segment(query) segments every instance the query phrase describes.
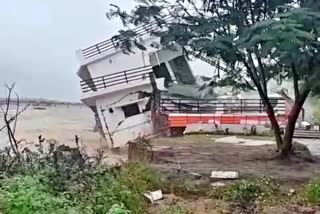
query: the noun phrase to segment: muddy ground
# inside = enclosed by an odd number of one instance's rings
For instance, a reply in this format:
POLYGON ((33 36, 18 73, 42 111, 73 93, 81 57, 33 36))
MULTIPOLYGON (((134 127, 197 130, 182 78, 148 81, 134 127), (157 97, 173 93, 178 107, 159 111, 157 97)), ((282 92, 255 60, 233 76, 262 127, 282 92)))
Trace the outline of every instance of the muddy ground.
POLYGON ((319 174, 320 161, 320 157, 312 157, 312 161, 300 158, 289 161, 276 160, 272 158, 275 153, 275 145, 253 146, 246 146, 239 144, 214 143, 217 136, 203 135, 194 135, 192 136, 186 136, 178 138, 160 138, 152 140, 152 145, 157 146, 164 147, 161 157, 157 157, 157 162, 153 165, 160 170, 175 173, 179 167, 179 163, 184 171, 199 173, 205 175, 209 175, 212 170, 239 171, 242 178, 254 177, 271 176, 281 181, 288 182, 303 182, 319 174))
MULTIPOLYGON (((275 145, 253 146, 246 146, 238 144, 215 143, 215 139, 220 136, 200 135, 194 135, 175 138, 160 138, 151 140, 156 151, 160 146, 161 150, 160 155, 155 156, 156 162, 152 165, 161 172, 178 179, 184 178, 191 179, 191 182, 198 183, 203 179, 208 181, 212 170, 240 171, 240 178, 237 180, 270 176, 276 179, 280 183, 284 198, 280 198, 283 202, 272 205, 259 205, 244 209, 224 201, 211 199, 206 195, 176 196, 179 194, 173 194, 165 195, 165 199, 156 204, 151 206, 150 213, 167 213, 180 213, 180 212, 169 211, 175 207, 184 210, 181 213, 212 214, 221 213, 246 213, 289 214, 312 213, 310 214, 320 213, 320 208, 309 205, 301 205, 294 200, 286 196, 291 188, 298 192, 302 190, 303 186, 313 178, 319 175, 320 157, 312 157, 312 162, 310 159, 298 158, 294 158, 290 161, 277 160, 273 158, 275 153, 275 145), (203 176, 199 179, 189 174, 190 172, 199 173, 203 176)), ((270 138, 264 138, 258 137, 257 140, 270 140, 270 138)), ((209 184, 208 189, 213 188, 209 184)), ((228 180, 227 184, 231 183, 228 180)))
MULTIPOLYGON (((159 156, 156 157, 157 161, 152 164, 158 171, 174 178, 190 178, 192 182, 200 182, 187 172, 201 173, 204 178, 208 178, 212 170, 236 170, 240 172, 241 178, 269 176, 273 176, 279 180, 286 191, 290 188, 294 188, 298 191, 299 188, 311 179, 319 174, 320 157, 313 157, 313 162, 306 161, 302 159, 296 159, 290 162, 269 159, 275 154, 275 147, 272 145, 260 146, 249 146, 229 144, 217 144, 214 139, 222 136, 200 135, 194 135, 175 138, 158 138, 151 141, 152 145, 156 148, 162 148, 159 156)), ((55 138, 61 143, 70 145, 74 145, 74 137, 78 134, 82 146, 86 147, 89 153, 93 153, 99 149, 103 149, 108 157, 108 163, 113 162, 118 163, 126 160, 127 156, 127 148, 122 148, 119 154, 114 154, 107 149, 106 144, 97 133, 92 132, 94 121, 93 116, 89 109, 83 107, 61 106, 59 107, 49 107, 45 110, 40 111, 30 108, 20 116, 17 128, 17 139, 25 139, 27 143, 37 142, 40 133, 45 139, 55 138)), ((222 201, 213 200, 204 195, 193 195, 186 197, 179 195, 165 195, 165 199, 150 207, 150 213, 155 214, 179 214, 179 212, 170 212, 164 213, 163 210, 172 207, 178 206, 192 213, 198 214, 209 213, 237 213, 233 210, 230 211, 230 204, 222 201)), ((246 213, 269 213, 273 214, 290 213, 314 213, 319 209, 315 208, 297 206, 296 204, 287 204, 263 207, 263 210, 259 210, 255 212, 251 210, 246 213)), ((7 143, 6 133, 0 132, 0 147, 7 143)), ((257 137, 256 140, 269 140, 273 138, 257 137)), ((317 140, 311 143, 318 144, 317 140)))

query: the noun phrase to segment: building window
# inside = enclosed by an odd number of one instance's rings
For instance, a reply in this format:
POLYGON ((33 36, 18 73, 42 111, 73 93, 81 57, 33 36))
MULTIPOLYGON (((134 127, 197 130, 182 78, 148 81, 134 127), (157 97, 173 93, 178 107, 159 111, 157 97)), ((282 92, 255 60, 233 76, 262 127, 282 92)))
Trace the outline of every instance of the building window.
POLYGON ((157 79, 160 78, 165 78, 165 87, 168 87, 169 83, 173 81, 172 80, 169 72, 167 67, 166 67, 165 63, 160 63, 162 64, 153 67, 152 69, 154 74, 157 79))
POLYGON ((138 104, 136 103, 132 104, 126 106, 122 106, 122 109, 124 113, 125 117, 126 118, 136 115, 140 114, 140 110, 138 104))

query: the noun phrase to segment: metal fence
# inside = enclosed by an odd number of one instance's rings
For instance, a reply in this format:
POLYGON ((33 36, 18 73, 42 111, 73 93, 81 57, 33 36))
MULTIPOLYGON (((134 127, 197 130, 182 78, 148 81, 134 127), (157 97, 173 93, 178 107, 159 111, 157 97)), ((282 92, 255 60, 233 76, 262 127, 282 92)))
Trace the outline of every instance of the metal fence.
MULTIPOLYGON (((162 111, 172 113, 198 113, 198 114, 222 112, 225 113, 238 113, 242 114, 247 113, 264 113, 265 109, 261 99, 161 99, 160 104, 162 111)), ((275 113, 285 114, 286 104, 284 99, 271 99, 271 103, 274 109, 275 113)))
MULTIPOLYGON (((81 51, 84 58, 87 59, 100 55, 108 51, 116 48, 123 43, 128 40, 128 38, 120 35, 118 38, 114 37, 89 47, 82 50, 81 51)), ((138 27, 133 30, 132 31, 134 35, 134 36, 129 39, 136 39, 142 36, 148 35, 159 29, 160 29, 160 27, 165 25, 171 22, 174 18, 170 16, 168 16, 164 18, 164 24, 161 25, 159 22, 155 21, 151 22, 147 25, 138 27)))
POLYGON ((152 72, 152 68, 149 66, 143 66, 145 67, 141 67, 123 71, 94 78, 81 81, 81 88, 83 93, 91 91, 97 91, 102 89, 106 89, 113 86, 122 84, 126 84, 132 82, 140 80, 143 80, 150 77, 150 75, 152 72))

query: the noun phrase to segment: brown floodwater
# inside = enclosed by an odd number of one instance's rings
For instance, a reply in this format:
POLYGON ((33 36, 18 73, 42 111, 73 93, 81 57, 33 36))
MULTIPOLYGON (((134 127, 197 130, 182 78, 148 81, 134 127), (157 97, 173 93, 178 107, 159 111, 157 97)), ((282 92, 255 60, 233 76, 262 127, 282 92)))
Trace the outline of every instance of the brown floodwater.
MULTIPOLYGON (((56 106, 44 107, 44 109, 36 109, 35 107, 31 106, 19 116, 17 125, 16 134, 17 140, 25 139, 28 143, 37 142, 39 134, 40 135, 47 139, 56 139, 59 143, 72 144, 75 142, 75 135, 79 135, 80 141, 84 144, 91 144, 96 145, 102 143, 102 140, 99 133, 93 133, 94 119, 92 111, 85 106, 58 105, 56 106)), ((8 141, 5 129, 0 134, 0 142, 2 148, 8 141)), ((13 107, 10 114, 14 114, 15 111, 13 107)), ((3 121, 0 122, 0 128, 4 125, 3 121)), ((2 119, 4 117, 0 114, 2 119)))

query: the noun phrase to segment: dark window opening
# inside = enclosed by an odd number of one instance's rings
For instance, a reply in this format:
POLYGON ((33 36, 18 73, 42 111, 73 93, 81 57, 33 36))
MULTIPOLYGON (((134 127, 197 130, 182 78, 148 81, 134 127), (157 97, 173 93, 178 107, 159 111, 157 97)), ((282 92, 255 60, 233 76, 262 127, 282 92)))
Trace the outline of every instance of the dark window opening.
POLYGON ((177 81, 178 81, 178 83, 186 84, 190 84, 191 85, 196 84, 196 80, 192 73, 188 64, 184 56, 180 56, 170 61, 169 62, 169 63, 177 81))
POLYGON ((124 113, 125 117, 126 118, 136 115, 140 114, 140 110, 138 104, 136 103, 132 104, 126 106, 123 106, 122 109, 124 113))
POLYGON ((173 81, 172 80, 169 72, 165 64, 166 63, 161 63, 161 64, 154 67, 153 68, 153 72, 156 78, 163 78, 164 76, 165 80, 165 87, 168 87, 169 83, 173 81))

